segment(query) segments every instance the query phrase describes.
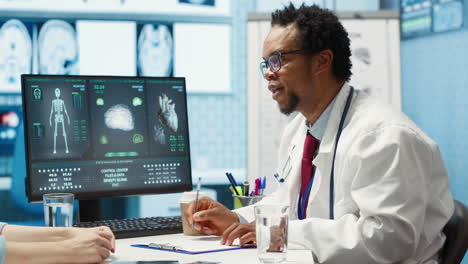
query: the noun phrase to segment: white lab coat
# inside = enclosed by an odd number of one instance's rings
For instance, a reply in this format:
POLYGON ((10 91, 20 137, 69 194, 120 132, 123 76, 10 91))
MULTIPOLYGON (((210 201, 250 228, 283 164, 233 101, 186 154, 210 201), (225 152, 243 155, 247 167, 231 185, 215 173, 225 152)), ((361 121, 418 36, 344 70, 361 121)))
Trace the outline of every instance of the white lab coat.
MULTIPOLYGON (((335 194, 334 207, 335 220, 329 220, 329 193, 330 173, 337 130, 350 88, 346 83, 337 96, 318 153, 313 162, 317 166, 307 208, 307 219, 298 220, 297 205, 301 179, 301 160, 306 132, 305 118, 300 114, 290 122, 284 131, 279 151, 279 160, 278 173, 283 177, 290 169, 290 174, 274 193, 263 199, 260 203, 288 204, 290 209, 289 242, 311 250, 315 260, 321 263, 437 263, 438 253, 446 239, 441 230, 453 213, 454 207, 448 183, 448 176, 437 145, 403 114, 371 98, 361 91, 356 90, 348 113, 338 146, 335 163, 334 189, 335 194), (291 159, 290 166, 283 168, 290 155, 291 159)), ((234 211, 250 222, 255 219, 251 205, 234 211)))

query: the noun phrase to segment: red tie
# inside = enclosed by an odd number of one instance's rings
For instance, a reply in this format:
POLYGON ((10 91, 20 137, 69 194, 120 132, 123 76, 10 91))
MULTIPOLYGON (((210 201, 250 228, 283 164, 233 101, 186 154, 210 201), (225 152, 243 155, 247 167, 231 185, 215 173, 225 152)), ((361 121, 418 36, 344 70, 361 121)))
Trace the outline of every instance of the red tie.
MULTIPOLYGON (((314 166, 312 162, 314 155, 319 144, 319 140, 312 136, 308 132, 304 143, 304 147, 302 161, 301 176, 302 180, 301 187, 301 194, 302 200, 308 200, 308 195, 304 197, 308 185, 313 176, 314 170, 313 171, 314 166)), ((302 211, 306 212, 307 208, 307 203, 305 203, 305 207, 302 211)), ((303 217, 305 218, 305 212, 303 217)))

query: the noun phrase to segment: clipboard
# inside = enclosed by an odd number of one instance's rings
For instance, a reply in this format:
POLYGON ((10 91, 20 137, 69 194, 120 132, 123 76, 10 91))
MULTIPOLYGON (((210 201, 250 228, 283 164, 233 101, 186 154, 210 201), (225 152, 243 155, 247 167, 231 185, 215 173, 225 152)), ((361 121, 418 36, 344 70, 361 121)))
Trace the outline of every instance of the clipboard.
POLYGON ((176 241, 175 239, 167 238, 164 242, 160 241, 155 241, 151 243, 147 244, 134 244, 130 246, 134 247, 143 248, 162 251, 172 252, 193 255, 235 250, 251 248, 255 247, 254 243, 250 246, 244 247, 237 246, 239 245, 229 246, 221 245, 219 242, 221 238, 216 236, 202 236, 200 237, 185 237, 181 239, 180 236, 176 241))
POLYGON ((228 251, 243 249, 252 248, 256 246, 240 247, 234 247, 222 249, 205 250, 199 251, 191 251, 180 249, 169 249, 154 247, 150 247, 149 245, 141 244, 133 244, 132 247, 144 248, 148 249, 164 251, 193 255, 211 253, 217 252, 228 251))

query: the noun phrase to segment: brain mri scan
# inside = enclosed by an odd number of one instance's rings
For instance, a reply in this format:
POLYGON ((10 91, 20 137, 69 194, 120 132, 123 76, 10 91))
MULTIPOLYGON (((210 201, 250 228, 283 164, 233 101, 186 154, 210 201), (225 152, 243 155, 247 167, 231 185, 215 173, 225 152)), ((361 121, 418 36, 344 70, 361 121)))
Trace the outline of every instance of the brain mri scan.
POLYGON ((350 30, 349 35, 351 42, 350 46, 351 46, 352 55, 351 59, 352 65, 352 71, 353 75, 351 78, 351 84, 360 89, 371 95, 375 96, 377 91, 375 87, 373 87, 373 79, 378 76, 375 72, 376 65, 375 58, 372 53, 368 43, 365 37, 362 33, 350 30))
POLYGON ((165 77, 170 76, 172 71, 173 59, 173 39, 169 27, 165 25, 157 25, 147 24, 143 26, 138 38, 138 71, 140 76, 156 76, 165 77))
POLYGON ((68 75, 79 74, 78 59, 78 47, 76 33, 72 25, 64 21, 58 20, 49 20, 40 29, 38 42, 39 48, 39 72, 42 74, 59 74, 68 75))
POLYGON ((20 20, 12 19, 5 22, 0 29, 0 91, 20 91, 20 75, 32 72, 31 71, 31 67, 32 45, 31 38, 25 25, 20 20))
POLYGON ((371 65, 371 58, 369 49, 366 47, 359 47, 355 49, 354 48, 353 53, 355 59, 360 61, 366 65, 371 65))

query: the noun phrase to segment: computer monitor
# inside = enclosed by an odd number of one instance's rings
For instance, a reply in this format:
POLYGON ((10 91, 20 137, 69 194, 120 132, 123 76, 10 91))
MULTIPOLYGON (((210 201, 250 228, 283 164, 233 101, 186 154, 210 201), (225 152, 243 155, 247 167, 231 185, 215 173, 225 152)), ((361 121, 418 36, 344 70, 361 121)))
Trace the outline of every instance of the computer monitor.
POLYGON ((41 202, 43 194, 54 192, 73 192, 77 200, 85 200, 107 197, 180 192, 192 189, 185 78, 143 77, 88 76, 22 75, 22 89, 25 135, 27 174, 26 191, 29 202, 41 202))

